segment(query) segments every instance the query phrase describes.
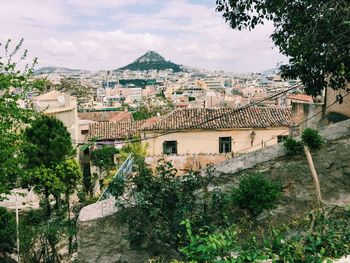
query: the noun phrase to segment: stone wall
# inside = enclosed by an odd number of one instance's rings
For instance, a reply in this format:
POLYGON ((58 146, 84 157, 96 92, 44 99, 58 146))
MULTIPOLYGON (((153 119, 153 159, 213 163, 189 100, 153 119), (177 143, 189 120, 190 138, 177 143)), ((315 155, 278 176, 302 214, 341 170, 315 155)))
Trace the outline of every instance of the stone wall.
MULTIPOLYGON (((212 187, 220 187, 224 189, 228 189, 238 184, 241 177, 249 173, 258 172, 262 172, 271 178, 282 182, 284 189, 284 193, 276 210, 263 213, 261 217, 269 217, 269 219, 282 224, 289 222, 291 218, 305 216, 311 207, 315 206, 315 194, 314 186, 305 156, 287 157, 283 145, 279 144, 218 164, 214 166, 214 179, 212 182, 212 187)), ((320 150, 312 152, 313 159, 320 181, 322 196, 326 204, 344 206, 350 204, 350 120, 324 128, 320 132, 327 141, 327 144, 323 146, 320 150)))
POLYGON ((78 262, 83 263, 108 263, 147 262, 147 260, 150 256, 147 251, 140 249, 136 250, 130 248, 130 244, 126 237, 128 230, 126 226, 120 223, 118 210, 115 206, 115 198, 109 198, 111 199, 101 201, 83 208, 80 213, 78 221, 78 262))
POLYGON ((323 126, 323 116, 322 112, 324 105, 319 103, 302 103, 292 102, 292 121, 293 125, 297 125, 301 123, 303 123, 302 125, 298 126, 298 130, 297 134, 299 135, 301 130, 307 127, 310 128, 314 129, 318 129, 323 126))
MULTIPOLYGON (((253 172, 263 172, 268 176, 283 183, 284 194, 275 210, 262 213, 260 220, 268 219, 278 224, 290 222, 291 218, 306 216, 309 209, 315 205, 315 199, 313 182, 304 156, 292 157, 287 157, 282 144, 278 144, 214 165, 212 186, 228 190, 237 185, 241 176, 253 172)), ((83 208, 80 214, 78 222, 78 260, 83 263, 94 262, 147 262, 149 251, 131 249, 126 238, 127 229, 118 223, 119 214, 114 205, 114 199, 109 199, 83 208)), ((317 172, 319 176, 322 194, 327 204, 336 205, 350 205, 350 120, 324 128, 320 133, 327 139, 327 144, 317 151, 312 153, 317 172)), ((202 174, 207 174, 204 169, 202 174)))
POLYGON ((178 171, 177 175, 182 175, 187 173, 192 170, 197 171, 201 170, 205 168, 210 164, 215 164, 220 163, 231 158, 232 158, 232 154, 195 154, 173 155, 168 155, 150 156, 145 159, 146 163, 150 166, 153 171, 155 171, 159 161, 163 160, 166 162, 171 162, 178 171))

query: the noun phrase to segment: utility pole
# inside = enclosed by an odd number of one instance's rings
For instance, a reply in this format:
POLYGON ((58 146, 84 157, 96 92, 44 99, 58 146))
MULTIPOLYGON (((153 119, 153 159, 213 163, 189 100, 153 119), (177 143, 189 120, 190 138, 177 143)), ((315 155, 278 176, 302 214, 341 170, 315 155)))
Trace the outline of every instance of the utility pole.
POLYGON ((17 257, 17 262, 20 263, 20 252, 19 235, 19 219, 18 202, 18 194, 17 192, 15 193, 16 199, 16 236, 17 252, 18 256, 17 257))

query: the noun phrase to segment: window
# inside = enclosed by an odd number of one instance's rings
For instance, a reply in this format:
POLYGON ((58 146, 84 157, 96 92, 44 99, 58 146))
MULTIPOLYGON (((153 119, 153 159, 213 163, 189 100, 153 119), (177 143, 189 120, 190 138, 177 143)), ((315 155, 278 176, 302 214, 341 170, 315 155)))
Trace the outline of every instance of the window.
POLYGON ((277 141, 278 143, 283 142, 287 139, 288 136, 284 136, 280 135, 281 136, 277 136, 277 141))
POLYGON ((81 130, 81 135, 85 135, 89 133, 89 130, 81 130))
POLYGON ((219 137, 219 153, 227 153, 232 151, 232 138, 230 137, 219 137))
POLYGON ((177 154, 177 141, 164 141, 163 144, 163 154, 177 154))

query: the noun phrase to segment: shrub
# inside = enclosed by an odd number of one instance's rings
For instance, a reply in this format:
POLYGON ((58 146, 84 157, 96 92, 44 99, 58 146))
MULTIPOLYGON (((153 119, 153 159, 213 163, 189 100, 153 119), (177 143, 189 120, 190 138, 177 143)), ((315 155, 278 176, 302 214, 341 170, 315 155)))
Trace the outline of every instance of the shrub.
MULTIPOLYGON (((14 213, 9 212, 6 208, 2 207, 0 207, 0 254, 4 253, 5 252, 12 252, 13 249, 15 245, 16 233, 16 226, 14 213)), ((1 258, 0 256, 0 260, 1 262, 1 258)))
POLYGON ((94 165, 100 169, 100 171, 112 169, 115 165, 114 164, 114 155, 118 153, 118 151, 115 147, 111 146, 103 146, 103 147, 96 149, 92 151, 91 158, 93 165, 94 165))
POLYGON ((321 146, 321 145, 325 143, 325 142, 321 135, 319 135, 318 131, 313 129, 307 128, 303 131, 301 138, 302 137, 303 144, 307 145, 310 149, 315 150, 319 149, 321 146))
POLYGON ((302 153, 303 151, 303 145, 302 143, 297 141, 290 137, 289 137, 285 140, 284 145, 285 149, 286 148, 288 156, 289 155, 297 155, 302 153))
POLYGON ((275 182, 267 178, 264 175, 256 173, 258 174, 251 174, 243 177, 240 182, 238 188, 233 190, 233 198, 238 204, 240 208, 246 210, 253 216, 257 216, 266 209, 270 209, 274 208, 276 200, 281 196, 282 190, 281 184, 279 182, 275 182))

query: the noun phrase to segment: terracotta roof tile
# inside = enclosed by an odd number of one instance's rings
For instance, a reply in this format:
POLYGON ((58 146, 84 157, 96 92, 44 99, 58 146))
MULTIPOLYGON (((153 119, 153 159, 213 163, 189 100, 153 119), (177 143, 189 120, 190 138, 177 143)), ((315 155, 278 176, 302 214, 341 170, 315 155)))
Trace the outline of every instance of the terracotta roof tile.
POLYGON ((313 100, 312 96, 311 96, 304 94, 297 94, 293 95, 289 95, 287 98, 287 99, 296 100, 304 101, 309 102, 313 102, 313 100))
POLYGON ((100 122, 107 121, 113 122, 124 121, 131 121, 132 117, 132 116, 130 112, 122 111, 110 111, 106 112, 102 111, 101 112, 95 111, 97 112, 79 112, 78 114, 78 118, 83 120, 102 121, 100 122))
POLYGON ((121 139, 119 140, 131 138, 139 135, 141 128, 145 125, 150 125, 160 119, 155 117, 156 118, 151 118, 144 120, 137 121, 133 121, 127 120, 129 121, 111 122, 106 121, 104 122, 97 122, 90 124, 89 133, 89 138, 97 138, 97 140, 110 140, 121 139))
POLYGON ((158 130, 176 130, 199 129, 209 129, 242 128, 255 128, 278 127, 287 127, 291 125, 291 109, 287 108, 262 108, 257 107, 253 108, 248 108, 239 110, 227 108, 223 109, 204 109, 200 108, 180 109, 174 111, 157 122, 149 125, 143 125, 145 126, 141 129, 145 131, 158 130))

